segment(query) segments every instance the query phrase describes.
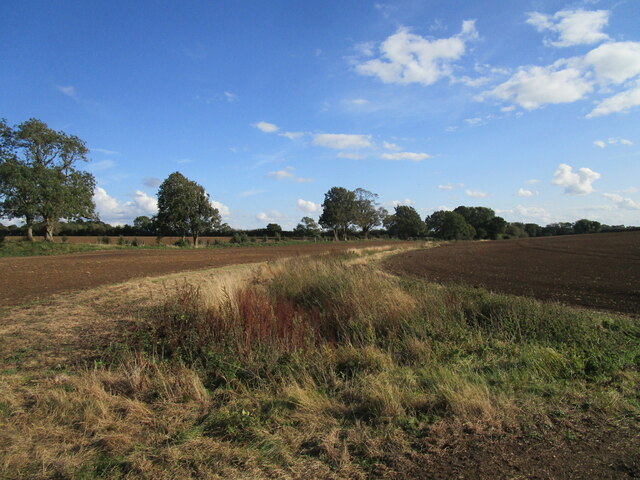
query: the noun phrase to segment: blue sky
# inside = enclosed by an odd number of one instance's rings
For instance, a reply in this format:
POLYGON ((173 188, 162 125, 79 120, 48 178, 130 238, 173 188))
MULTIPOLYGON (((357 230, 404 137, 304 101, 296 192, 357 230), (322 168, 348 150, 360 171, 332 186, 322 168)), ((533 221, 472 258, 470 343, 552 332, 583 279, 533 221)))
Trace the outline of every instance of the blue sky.
POLYGON ((255 228, 274 221, 290 229, 304 216, 318 217, 325 192, 333 186, 363 187, 380 195, 380 203, 392 210, 396 204, 411 204, 424 216, 435 210, 463 205, 487 205, 509 220, 545 223, 589 218, 612 224, 640 224, 640 7, 638 0, 561 2, 557 1, 309 1, 121 1, 58 1, 0 2, 0 115, 12 125, 33 117, 85 140, 92 152, 86 168, 97 177, 96 203, 102 220, 112 223, 130 223, 135 216, 154 213, 157 186, 176 170, 204 186, 226 222, 237 228, 255 228))

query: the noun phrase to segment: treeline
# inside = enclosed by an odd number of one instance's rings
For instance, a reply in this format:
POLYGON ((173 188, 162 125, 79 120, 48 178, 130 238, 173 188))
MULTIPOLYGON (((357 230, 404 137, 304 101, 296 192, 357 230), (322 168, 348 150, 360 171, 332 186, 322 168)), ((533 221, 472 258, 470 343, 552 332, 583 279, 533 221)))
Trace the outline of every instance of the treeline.
POLYGON ((161 184, 158 191, 158 214, 152 217, 142 216, 135 218, 132 225, 113 226, 98 220, 93 199, 95 180, 91 174, 78 169, 78 164, 87 160, 88 149, 83 141, 72 135, 52 130, 42 120, 30 119, 12 128, 0 119, 0 218, 21 218, 24 226, 0 226, 0 236, 21 235, 32 241, 34 233, 44 235, 46 241, 53 241, 54 234, 69 236, 181 236, 183 245, 190 236, 195 247, 200 236, 233 236, 235 242, 244 242, 250 237, 329 237, 337 241, 351 238, 392 237, 403 239, 418 238, 433 238, 449 240, 478 239, 503 239, 517 237, 530 237, 628 230, 624 225, 610 226, 584 218, 575 222, 554 223, 543 227, 534 223, 508 222, 489 208, 460 206, 452 211, 437 211, 423 219, 413 207, 405 205, 396 206, 392 214, 378 204, 378 195, 362 188, 351 190, 341 187, 333 187, 326 193, 318 223, 311 217, 303 217, 293 230, 287 231, 274 222, 263 228, 245 231, 234 229, 222 222, 218 210, 212 206, 209 196, 201 185, 177 172, 172 173, 161 184))

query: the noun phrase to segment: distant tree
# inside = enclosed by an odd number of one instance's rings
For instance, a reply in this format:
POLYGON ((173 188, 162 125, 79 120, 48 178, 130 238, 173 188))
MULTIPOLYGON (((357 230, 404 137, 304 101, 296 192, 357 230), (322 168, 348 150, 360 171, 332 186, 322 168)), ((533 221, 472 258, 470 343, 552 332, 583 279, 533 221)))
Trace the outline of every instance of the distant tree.
POLYGON ((525 237, 529 236, 525 229, 525 225, 520 222, 510 222, 507 226, 505 233, 510 237, 518 238, 525 237))
POLYGON ((317 222, 311 217, 305 216, 301 220, 295 228, 294 231, 295 234, 301 236, 311 236, 315 237, 320 235, 321 229, 317 222))
POLYGON ((335 242, 339 239, 341 233, 346 241, 350 225, 355 222, 357 207, 355 193, 342 187, 332 187, 325 195, 325 199, 322 205, 323 211, 320 217, 319 222, 322 227, 333 230, 335 242))
POLYGON ((354 191, 355 197, 355 215, 353 223, 359 227, 365 239, 367 239, 371 230, 375 227, 381 224, 388 214, 387 210, 382 207, 378 207, 377 202, 378 195, 362 188, 358 188, 354 191))
POLYGON ((546 236, 567 235, 573 233, 573 225, 569 222, 559 222, 557 223, 548 224, 543 230, 543 235, 546 236))
POLYGON ((266 227, 267 235, 272 236, 278 236, 282 234, 282 227, 279 225, 275 223, 269 223, 266 227))
POLYGON ((154 222, 150 217, 146 216, 137 216, 133 222, 133 226, 137 233, 141 235, 149 235, 153 233, 154 229, 154 222))
POLYGON ((194 246, 198 246, 198 238, 204 232, 218 226, 220 222, 220 214, 210 203, 209 196, 201 185, 188 179, 178 172, 174 172, 160 184, 158 195, 158 213, 156 219, 157 224, 161 232, 172 233, 179 233, 184 241, 186 236, 190 235, 193 239, 194 246))
POLYGON ((475 238, 483 239, 488 238, 495 238, 506 229, 506 223, 502 218, 502 222, 498 221, 491 223, 496 216, 493 209, 486 207, 475 207, 459 206, 453 211, 463 216, 467 223, 474 227, 476 233, 475 238))
POLYGON ((473 239, 476 233, 474 228, 466 220, 462 215, 454 211, 446 211, 443 210, 435 212, 426 218, 425 222, 428 234, 436 238, 447 240, 464 240, 473 239))
POLYGON ((586 219, 580 219, 573 224, 573 232, 577 234, 596 233, 600 231, 602 226, 601 226, 600 222, 590 220, 586 219))
POLYGON ((532 237, 537 237, 542 235, 543 231, 543 227, 537 224, 533 223, 528 223, 524 225, 524 229, 529 236, 532 237))
POLYGON ((385 225, 389 233, 390 234, 399 238, 404 239, 423 236, 426 234, 426 229, 425 225, 417 211, 412 207, 404 205, 394 207, 394 214, 387 216, 385 225))
POLYGON ((76 162, 87 161, 88 150, 84 142, 75 136, 52 130, 42 120, 30 119, 11 129, 3 119, 0 124, 0 216, 24 218, 27 229, 27 236, 32 240, 32 228, 34 223, 39 220, 43 222, 46 241, 53 241, 54 228, 61 217, 70 220, 95 217, 93 198, 95 179, 91 174, 76 169, 76 162))

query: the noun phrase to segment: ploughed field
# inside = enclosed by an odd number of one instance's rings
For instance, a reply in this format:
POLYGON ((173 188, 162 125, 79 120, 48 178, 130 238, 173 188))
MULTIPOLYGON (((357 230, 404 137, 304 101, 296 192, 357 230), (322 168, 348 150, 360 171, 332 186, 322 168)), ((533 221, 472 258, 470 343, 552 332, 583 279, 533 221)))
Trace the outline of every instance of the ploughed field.
POLYGON ((157 276, 184 271, 205 269, 231 265, 268 261, 300 255, 310 255, 326 253, 343 253, 352 248, 391 245, 400 245, 401 242, 370 241, 359 243, 327 243, 261 247, 251 247, 216 249, 177 249, 161 250, 129 249, 113 251, 96 251, 54 256, 10 257, 0 258, 0 307, 20 304, 25 302, 43 299, 50 295, 70 291, 93 288, 102 285, 122 282, 138 277, 157 276))
POLYGON ((385 262, 385 268, 396 274, 417 276, 435 282, 448 284, 457 283, 486 288, 488 290, 549 300, 591 308, 636 314, 640 314, 640 231, 628 232, 534 238, 504 241, 480 242, 457 242, 426 250, 412 251, 392 257, 385 262))

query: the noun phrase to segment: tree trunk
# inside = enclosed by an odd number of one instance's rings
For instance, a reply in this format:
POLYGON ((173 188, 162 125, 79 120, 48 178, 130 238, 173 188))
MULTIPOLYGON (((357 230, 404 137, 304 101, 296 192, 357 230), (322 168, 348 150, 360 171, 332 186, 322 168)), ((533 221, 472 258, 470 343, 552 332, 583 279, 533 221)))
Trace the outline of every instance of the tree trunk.
POLYGON ((339 241, 338 232, 336 228, 333 229, 334 237, 334 241, 339 241))
POLYGON ((194 248, 197 248, 198 246, 198 240, 199 236, 196 234, 195 234, 192 236, 193 240, 193 244, 194 248))
POLYGON ((27 229, 27 239, 30 243, 34 241, 33 234, 33 222, 32 218, 28 217, 26 217, 25 221, 27 229))
POLYGON ((369 232, 368 230, 363 230, 364 238, 366 240, 368 240, 369 232))
POLYGON ((53 220, 49 218, 45 218, 44 220, 45 228, 45 236, 44 240, 47 242, 52 242, 54 241, 53 234, 54 226, 54 222, 53 220))

